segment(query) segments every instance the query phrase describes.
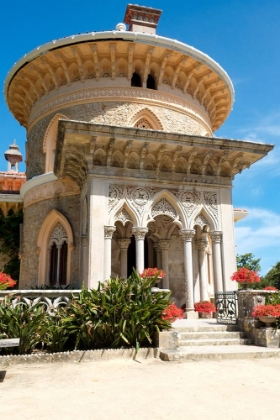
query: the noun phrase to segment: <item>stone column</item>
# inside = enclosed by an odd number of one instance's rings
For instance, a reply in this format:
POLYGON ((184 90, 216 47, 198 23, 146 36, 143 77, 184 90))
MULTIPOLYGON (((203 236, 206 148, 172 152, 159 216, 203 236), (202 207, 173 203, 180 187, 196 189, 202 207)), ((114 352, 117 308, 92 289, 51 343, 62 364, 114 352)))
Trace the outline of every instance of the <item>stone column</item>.
POLYGON ((208 301, 209 299, 208 288, 207 263, 207 259, 206 255, 205 250, 208 244, 206 240, 200 240, 196 242, 196 243, 198 250, 199 262, 200 282, 200 300, 204 301, 208 301))
POLYGON ((161 255, 161 251, 159 245, 159 244, 157 241, 154 245, 154 247, 156 251, 156 267, 158 268, 162 268, 161 255))
POLYGON ((109 280, 111 275, 111 255, 112 253, 111 248, 111 244, 113 233, 115 232, 116 228, 115 226, 104 226, 104 276, 105 280, 109 280))
POLYGON ((223 292, 223 282, 222 275, 221 254, 221 245, 222 232, 220 231, 210 231, 210 236, 212 240, 213 265, 214 276, 215 292, 223 292))
POLYGON ((130 240, 129 238, 118 239, 118 244, 120 248, 121 252, 120 258, 121 260, 121 272, 120 274, 122 278, 127 278, 127 250, 131 241, 130 240))
POLYGON ((88 236, 84 235, 82 235, 81 238, 81 271, 82 279, 83 283, 86 288, 88 287, 88 278, 87 274, 88 258, 88 236))
POLYGON ((62 245, 57 245, 57 250, 58 254, 57 259, 57 265, 56 282, 56 287, 59 287, 60 283, 59 285, 59 279, 60 265, 61 251, 62 245))
POLYGON ((132 228, 132 233, 134 234, 136 242, 136 269, 138 273, 142 273, 145 267, 144 266, 144 240, 146 235, 148 231, 148 228, 142 227, 132 228))
POLYGON ((165 274, 165 276, 162 281, 162 285, 163 289, 169 289, 169 266, 168 262, 169 262, 168 258, 169 258, 168 254, 168 250, 170 246, 170 240, 160 240, 159 243, 159 247, 161 251, 162 263, 162 269, 164 270, 165 274))
POLYGON ((194 295, 193 272, 192 248, 192 240, 195 234, 195 230, 189 229, 181 230, 179 233, 182 238, 184 243, 184 260, 185 282, 186 306, 186 312, 185 316, 188 318, 196 318, 196 314, 194 311, 194 295))

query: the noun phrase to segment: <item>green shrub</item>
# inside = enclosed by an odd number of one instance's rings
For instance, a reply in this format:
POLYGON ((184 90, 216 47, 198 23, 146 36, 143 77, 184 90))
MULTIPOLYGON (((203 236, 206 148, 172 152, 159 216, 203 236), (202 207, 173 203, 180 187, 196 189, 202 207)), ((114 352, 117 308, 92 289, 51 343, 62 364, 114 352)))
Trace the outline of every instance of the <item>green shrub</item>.
POLYGON ((46 315, 42 307, 32 306, 34 307, 29 307, 24 304, 20 303, 13 307, 8 297, 0 305, 0 338, 20 338, 20 346, 13 348, 13 352, 17 352, 20 354, 27 354, 32 352, 38 344, 39 345, 42 341, 42 337, 44 333, 45 329, 43 321, 46 315))

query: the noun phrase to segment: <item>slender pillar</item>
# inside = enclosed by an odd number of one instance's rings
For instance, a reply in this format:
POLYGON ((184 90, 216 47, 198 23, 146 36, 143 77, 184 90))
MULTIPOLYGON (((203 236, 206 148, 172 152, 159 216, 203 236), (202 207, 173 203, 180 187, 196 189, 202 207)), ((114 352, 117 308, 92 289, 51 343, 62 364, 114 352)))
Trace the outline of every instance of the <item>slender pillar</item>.
POLYGON ((222 275, 221 254, 221 244, 222 232, 220 231, 210 231, 210 236, 212 240, 213 265, 214 276, 215 292, 223 292, 223 282, 222 275))
POLYGON ((104 226, 104 280, 109 280, 111 275, 111 255, 112 253, 111 248, 111 244, 113 233, 115 232, 116 228, 115 226, 104 226))
POLYGON ((132 233, 134 234, 136 242, 136 269, 138 273, 142 273, 145 267, 144 266, 144 242, 145 236, 148 232, 148 228, 142 227, 132 228, 132 233))
POLYGON ((161 251, 159 245, 159 244, 157 241, 155 244, 154 242, 154 247, 156 251, 156 267, 158 268, 162 268, 161 255, 161 251))
POLYGON ((208 301, 209 299, 208 289, 207 268, 207 257, 205 251, 208 244, 206 240, 200 240, 196 242, 196 243, 198 250, 199 262, 200 282, 200 299, 203 301, 208 301))
POLYGON ((186 312, 185 316, 188 318, 196 318, 196 314, 194 311, 194 294, 193 271, 192 248, 192 240, 195 234, 195 230, 189 229, 181 230, 179 233, 182 238, 184 243, 184 261, 185 283, 186 307, 186 312))
POLYGON ((170 240, 160 240, 159 243, 159 248, 161 249, 162 263, 162 269, 163 269, 165 273, 165 277, 163 278, 162 283, 163 289, 169 289, 169 257, 168 252, 170 245, 170 240))
POLYGON ((131 242, 130 239, 126 238, 123 238, 118 240, 118 244, 120 248, 121 252, 121 270, 120 274, 122 278, 127 278, 127 252, 130 242, 131 242))
POLYGON ((57 250, 58 254, 57 261, 57 265, 56 282, 56 287, 59 287, 59 277, 60 267, 60 263, 61 251, 62 245, 57 245, 57 250))
POLYGON ((88 246, 88 239, 87 235, 82 235, 81 238, 81 276, 83 283, 86 288, 88 288, 88 278, 87 274, 88 246))

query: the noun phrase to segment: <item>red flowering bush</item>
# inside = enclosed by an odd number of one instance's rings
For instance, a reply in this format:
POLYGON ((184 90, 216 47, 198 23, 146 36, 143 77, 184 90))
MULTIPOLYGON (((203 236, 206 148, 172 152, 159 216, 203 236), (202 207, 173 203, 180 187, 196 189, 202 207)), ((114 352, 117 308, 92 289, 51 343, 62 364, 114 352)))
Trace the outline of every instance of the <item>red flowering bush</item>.
POLYGON ((255 317, 267 316, 280 317, 280 304, 269 304, 267 305, 260 305, 253 308, 253 310, 252 315, 255 317))
POLYGON ((11 287, 15 286, 16 282, 8 275, 6 273, 0 272, 0 290, 4 290, 11 287))
POLYGON ((162 277, 162 279, 165 275, 165 272, 161 269, 159 269, 155 267, 156 268, 148 268, 144 269, 142 273, 140 275, 141 278, 158 277, 162 277))
POLYGON ((183 317, 184 312, 183 309, 178 308, 175 304, 171 304, 162 312, 162 316, 163 320, 172 321, 178 319, 182 319, 183 317))
POLYGON ((263 290, 278 291, 278 289, 276 287, 272 286, 265 286, 267 287, 263 288, 263 290))
POLYGON ((216 310, 215 305, 212 303, 208 301, 200 301, 194 304, 194 308, 196 312, 205 313, 209 313, 214 312, 215 314, 216 310))
POLYGON ((233 273, 232 277, 231 275, 231 280, 235 281, 239 283, 253 283, 260 282, 260 278, 256 272, 248 269, 244 267, 242 268, 241 268, 237 271, 233 273))

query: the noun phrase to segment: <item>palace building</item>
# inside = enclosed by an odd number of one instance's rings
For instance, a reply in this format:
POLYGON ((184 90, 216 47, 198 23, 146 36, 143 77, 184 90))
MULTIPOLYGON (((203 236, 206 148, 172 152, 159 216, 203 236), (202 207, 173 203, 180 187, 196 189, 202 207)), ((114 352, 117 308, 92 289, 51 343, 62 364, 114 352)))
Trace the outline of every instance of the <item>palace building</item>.
MULTIPOLYGON (((224 123, 232 108, 234 100, 234 90, 228 74, 209 56, 186 44, 155 34, 162 10, 128 4, 123 23, 118 24, 114 31, 92 32, 57 40, 33 50, 16 63, 9 73, 5 83, 6 101, 13 115, 27 130, 26 169, 27 182, 20 188, 24 211, 24 220, 21 250, 20 289, 50 284, 56 286, 71 284, 93 288, 111 276, 128 276, 134 266, 140 272, 146 267, 162 267, 166 274, 160 287, 171 289, 174 300, 178 306, 186 305, 186 317, 194 316, 193 307, 194 301, 211 299, 216 291, 232 290, 234 286, 229 276, 235 271, 234 213, 232 201, 232 182, 235 175, 265 156, 274 146, 259 143, 214 137, 214 132, 224 123)), ((236 219, 244 217, 246 211, 236 210, 236 219)))

